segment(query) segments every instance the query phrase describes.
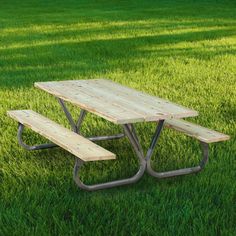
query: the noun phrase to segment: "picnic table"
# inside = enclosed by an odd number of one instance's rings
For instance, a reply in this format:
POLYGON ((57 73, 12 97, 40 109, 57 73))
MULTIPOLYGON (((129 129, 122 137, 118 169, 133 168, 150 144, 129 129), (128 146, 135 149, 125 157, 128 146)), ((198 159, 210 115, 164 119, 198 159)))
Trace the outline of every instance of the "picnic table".
POLYGON ((209 143, 227 140, 229 136, 200 126, 183 120, 182 118, 198 116, 198 112, 193 110, 160 98, 153 96, 105 79, 92 79, 88 80, 76 80, 45 82, 36 82, 35 87, 41 89, 57 98, 71 126, 72 131, 67 129, 53 121, 31 110, 25 110, 9 111, 8 115, 19 122, 18 132, 18 138, 20 145, 29 150, 35 150, 55 147, 59 146, 70 152, 77 157, 74 168, 74 179, 77 185, 82 188, 89 191, 134 183, 140 179, 144 174, 145 170, 151 175, 158 178, 164 178, 195 173, 201 171, 208 160, 209 152, 209 143), (92 185, 87 185, 82 182, 79 176, 79 172, 84 162, 91 161, 107 160, 116 158, 115 154, 94 143, 96 141, 124 138, 128 138, 139 162, 139 167, 138 171, 133 177, 125 179, 92 185), (164 172, 158 172, 154 171, 151 165, 151 159, 153 152, 165 123, 166 127, 174 129, 199 140, 202 146, 203 154, 203 158, 199 165, 194 167, 164 172), (118 134, 86 138, 79 132, 87 112, 90 112, 122 127, 125 132, 118 134), (145 155, 134 126, 137 122, 154 122, 157 124, 147 152, 145 155), (52 143, 30 146, 24 143, 22 139, 22 133, 25 125, 49 139, 52 143), (72 103, 80 108, 80 114, 77 121, 73 119, 71 114, 67 107, 65 102, 72 103))

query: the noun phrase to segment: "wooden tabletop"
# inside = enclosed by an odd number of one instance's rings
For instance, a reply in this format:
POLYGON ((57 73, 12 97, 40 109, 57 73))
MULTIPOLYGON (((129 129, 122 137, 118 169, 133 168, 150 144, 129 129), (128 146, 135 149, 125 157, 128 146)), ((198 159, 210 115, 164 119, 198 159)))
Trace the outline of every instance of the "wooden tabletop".
POLYGON ((39 88, 55 96, 79 106, 81 108, 97 115, 117 124, 122 124, 149 121, 157 121, 161 119, 182 118, 195 116, 199 114, 195 111, 184 107, 166 100, 153 96, 105 79, 95 79, 91 80, 74 80, 64 81, 42 82, 36 82, 35 87, 39 88))

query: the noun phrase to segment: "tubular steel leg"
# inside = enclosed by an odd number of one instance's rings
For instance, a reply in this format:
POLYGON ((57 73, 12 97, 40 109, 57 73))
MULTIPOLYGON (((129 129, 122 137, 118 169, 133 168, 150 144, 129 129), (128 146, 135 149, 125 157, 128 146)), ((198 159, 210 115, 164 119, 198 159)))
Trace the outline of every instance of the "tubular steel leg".
POLYGON ((91 137, 87 137, 87 139, 89 139, 91 141, 101 141, 108 140, 119 139, 125 137, 125 134, 121 134, 123 133, 114 135, 106 136, 101 136, 91 137))
POLYGON ((150 157, 147 161, 147 172, 154 177, 159 178, 166 178, 178 176, 190 174, 196 173, 201 171, 204 167, 208 160, 209 152, 209 146, 207 143, 201 142, 203 157, 203 158, 199 165, 194 167, 181 169, 177 170, 162 172, 157 172, 152 169, 150 161, 151 159, 150 157))
POLYGON ((18 130, 17 135, 18 141, 21 146, 27 150, 31 151, 34 150, 46 149, 51 148, 57 147, 59 146, 53 143, 44 144, 31 146, 24 143, 22 139, 22 134, 24 129, 24 125, 20 123, 18 125, 18 130))
POLYGON ((136 132, 135 128, 133 124, 130 124, 129 127, 130 132, 131 130, 131 135, 132 135, 134 140, 136 143, 136 145, 138 149, 142 154, 144 157, 144 153, 141 145, 139 141, 139 139, 136 132))
POLYGON ((76 130, 79 135, 80 131, 81 125, 85 117, 86 113, 86 111, 82 109, 81 110, 76 126, 76 130))
MULTIPOLYGON (((85 115, 88 113, 84 110, 82 108, 77 122, 76 124, 72 117, 72 116, 65 104, 63 100, 59 98, 58 99, 59 103, 61 106, 71 126, 72 131, 76 132, 76 133, 80 134, 80 130, 82 123, 84 121, 85 115)), ((125 134, 114 134, 116 135, 105 136, 89 137, 87 138, 91 141, 101 141, 108 140, 117 139, 125 137, 125 134)))
POLYGON ((76 132, 77 132, 77 128, 75 123, 70 112, 68 110, 63 100, 59 98, 58 97, 58 101, 62 108, 71 126, 73 131, 76 132))
POLYGON ((164 120, 160 120, 158 123, 157 128, 156 126, 156 130, 153 137, 149 148, 147 152, 145 160, 146 158, 147 162, 151 157, 151 155, 152 155, 157 142, 163 128, 164 124, 164 120))
POLYGON ((73 173, 73 177, 76 184, 81 188, 88 191, 93 191, 101 189, 111 188, 117 186, 125 185, 137 182, 143 175, 145 171, 146 167, 146 162, 138 148, 131 131, 128 125, 123 125, 124 130, 127 136, 130 141, 133 148, 138 158, 139 162, 139 169, 138 171, 133 177, 125 179, 98 184, 92 185, 87 185, 83 183, 80 179, 79 174, 79 172, 83 164, 81 160, 77 158, 75 164, 73 173))

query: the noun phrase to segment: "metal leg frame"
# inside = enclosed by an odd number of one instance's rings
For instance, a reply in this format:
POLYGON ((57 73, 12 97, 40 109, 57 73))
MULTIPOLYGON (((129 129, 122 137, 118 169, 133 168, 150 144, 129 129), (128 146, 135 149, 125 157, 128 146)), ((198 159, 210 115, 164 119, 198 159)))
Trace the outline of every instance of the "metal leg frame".
POLYGON ((114 181, 99 184, 91 185, 87 185, 82 182, 79 176, 79 173, 84 162, 77 158, 76 159, 76 160, 73 173, 74 180, 77 185, 81 188, 88 191, 92 191, 102 189, 110 188, 123 185, 131 184, 137 182, 143 175, 145 171, 146 167, 146 162, 142 154, 139 149, 137 144, 131 131, 128 125, 123 125, 124 130, 136 154, 139 161, 139 169, 138 171, 133 177, 125 179, 114 181))
MULTIPOLYGON (((143 151, 139 141, 133 125, 131 124, 125 124, 124 126, 123 124, 124 131, 130 142, 136 154, 139 161, 140 166, 138 171, 133 177, 125 179, 98 184, 92 185, 87 185, 83 183, 80 179, 79 174, 79 172, 84 162, 77 158, 76 161, 74 168, 73 177, 74 175, 74 180, 79 187, 88 191, 92 191, 101 189, 110 188, 117 186, 125 185, 137 182, 143 175, 146 169, 146 161, 144 157, 143 151)), ((151 145, 149 149, 153 149, 157 140, 159 136, 164 123, 164 121, 160 121, 158 125, 151 145)))
MULTIPOLYGON (((58 101, 62 108, 70 124, 73 131, 79 134, 80 134, 80 130, 81 126, 86 114, 86 111, 82 109, 81 110, 79 117, 77 122, 74 122, 74 121, 71 114, 67 108, 63 100, 59 98, 58 97, 58 101)), ((85 137, 91 141, 101 141, 108 140, 117 139, 125 137, 125 134, 121 133, 122 134, 118 134, 107 136, 103 136, 89 137, 85 137)))
POLYGON ((49 143, 45 144, 35 145, 31 146, 24 143, 22 138, 22 134, 24 129, 24 125, 20 123, 18 123, 18 130, 17 135, 18 141, 21 146, 27 150, 31 151, 35 150, 44 149, 57 147, 57 145, 53 143, 49 143))
MULTIPOLYGON (((158 178, 165 178, 178 176, 196 173, 202 171, 207 162, 209 155, 209 146, 207 143, 201 142, 202 152, 203 157, 199 165, 194 167, 181 169, 177 170, 162 172, 157 172, 152 169, 151 164, 151 158, 155 147, 159 138, 164 125, 164 120, 160 120, 156 128, 156 130, 153 136, 150 146, 148 150, 145 158, 147 171, 150 175, 155 177, 158 178)), ((134 138, 137 144, 141 147, 141 146, 137 137, 134 127, 130 125, 130 127, 133 131, 134 138)))
POLYGON ((79 175, 80 170, 83 164, 81 160, 77 158, 74 168, 74 179, 76 183, 79 187, 88 191, 92 191, 102 189, 134 183, 138 181, 143 175, 146 170, 151 175, 157 178, 165 178, 183 175, 195 173, 201 171, 204 167, 208 160, 209 152, 209 148, 207 143, 201 142, 202 149, 203 153, 203 158, 199 165, 195 167, 176 170, 163 172, 155 172, 152 168, 150 162, 153 152, 159 138, 164 125, 164 120, 160 120, 158 124, 145 158, 143 152, 133 125, 129 124, 123 125, 124 131, 130 142, 139 160, 140 166, 139 170, 138 170, 137 174, 130 178, 121 180, 104 183, 100 184, 90 185, 86 185, 80 180, 79 175))
POLYGON ((147 172, 152 176, 158 178, 167 178, 184 175, 196 173, 201 171, 204 167, 208 160, 209 152, 209 146, 207 143, 201 142, 203 159, 202 160, 199 165, 194 167, 186 168, 175 170, 163 172, 157 172, 152 169, 151 164, 151 156, 148 156, 146 160, 147 162, 147 172))
MULTIPOLYGON (((164 125, 164 120, 160 120, 158 123, 149 148, 145 156, 134 127, 132 124, 123 124, 124 133, 107 136, 89 137, 88 139, 92 141, 98 141, 116 139, 122 138, 127 136, 134 150, 139 161, 139 170, 133 177, 125 179, 98 184, 92 185, 87 185, 82 182, 79 176, 79 173, 84 162, 77 157, 74 168, 73 175, 74 180, 79 187, 88 191, 92 191, 101 189, 110 188, 117 186, 125 185, 137 182, 143 175, 146 169, 151 176, 158 178, 165 178, 183 175, 195 173, 201 171, 204 167, 208 160, 209 152, 209 147, 207 143, 201 142, 203 158, 199 165, 194 167, 170 171, 162 172, 157 172, 152 169, 151 164, 151 157, 160 135, 164 125)), ((77 122, 74 121, 63 100, 62 99, 58 99, 59 102, 70 124, 73 131, 79 134, 81 126, 86 114, 86 110, 81 110, 79 117, 77 122)), ((22 135, 24 128, 23 124, 19 123, 18 127, 18 131, 17 135, 19 144, 24 148, 28 150, 35 150, 51 148, 57 147, 57 145, 53 143, 44 144, 31 146, 24 143, 22 139, 22 135)))

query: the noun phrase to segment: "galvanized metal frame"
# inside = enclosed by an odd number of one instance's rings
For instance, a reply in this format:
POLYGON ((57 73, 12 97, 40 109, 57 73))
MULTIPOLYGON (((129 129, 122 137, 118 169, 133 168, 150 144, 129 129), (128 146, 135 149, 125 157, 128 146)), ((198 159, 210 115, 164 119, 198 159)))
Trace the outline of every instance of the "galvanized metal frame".
POLYGON ((20 123, 18 123, 18 130, 17 134, 18 142, 20 145, 21 146, 27 150, 31 151, 35 150, 46 149, 50 148, 59 147, 55 144, 53 143, 49 143, 37 145, 30 146, 32 145, 25 144, 22 138, 22 136, 24 129, 24 125, 20 123))
POLYGON ((201 161, 198 166, 194 166, 194 167, 180 169, 176 170, 161 172, 157 172, 152 169, 151 162, 151 158, 147 159, 147 172, 152 176, 160 179, 165 178, 175 177, 178 176, 191 174, 196 173, 202 171, 208 160, 209 154, 209 146, 207 143, 201 142, 202 151, 202 155, 203 157, 201 161))
POLYGON ((129 184, 136 182, 140 179, 146 170, 151 176, 158 178, 164 178, 175 177, 177 176, 191 174, 199 172, 203 169, 208 160, 209 152, 209 146, 207 143, 201 142, 202 150, 203 154, 203 158, 199 165, 194 167, 181 169, 177 170, 162 172, 157 172, 152 169, 151 164, 151 158, 162 130, 164 126, 164 120, 160 120, 157 126, 154 134, 151 141, 150 146, 147 152, 146 156, 144 156, 143 151, 133 124, 129 124, 123 125, 127 137, 128 137, 131 144, 136 154, 139 159, 140 164, 141 164, 137 174, 130 178, 126 179, 99 184, 91 185, 87 185, 83 183, 79 177, 79 173, 83 164, 83 162, 77 158, 74 168, 73 177, 74 175, 74 180, 79 187, 88 191, 92 191, 102 189, 129 184))
POLYGON ((156 130, 152 138, 151 143, 146 155, 145 159, 146 161, 150 159, 153 153, 155 147, 159 138, 164 125, 164 120, 160 120, 158 123, 158 124, 156 128, 156 130))
MULTIPOLYGON (((139 162, 139 168, 136 174, 129 178, 98 184, 91 185, 87 185, 82 182, 79 176, 79 174, 84 163, 81 159, 77 158, 76 159, 73 172, 73 178, 76 184, 81 188, 88 191, 92 191, 102 189, 111 188, 117 186, 125 185, 137 182, 144 174, 145 170, 152 176, 158 178, 165 178, 172 177, 189 174, 200 172, 204 167, 208 160, 209 152, 209 147, 207 143, 201 142, 203 158, 199 165, 194 167, 170 171, 162 172, 157 172, 152 169, 151 164, 151 158, 153 154, 154 150, 156 146, 162 130, 164 126, 164 120, 160 120, 158 123, 146 155, 144 153, 134 126, 133 124, 126 124, 122 125, 124 133, 107 136, 88 137, 88 139, 92 141, 98 141, 116 139, 126 137, 128 138, 133 149, 139 162)), ((79 134, 81 126, 86 114, 85 110, 81 109, 81 111, 77 122, 74 121, 71 114, 67 108, 63 100, 58 98, 59 103, 61 106, 70 124, 73 131, 79 134)), ((49 143, 31 146, 24 143, 22 138, 22 134, 24 129, 24 124, 19 123, 18 127, 18 131, 17 135, 19 144, 24 148, 28 150, 35 150, 51 148, 57 147, 57 145, 53 143, 49 143)))
POLYGON ((84 162, 77 158, 76 161, 74 168, 73 175, 75 183, 81 188, 88 191, 92 191, 102 189, 129 184, 137 182, 143 175, 147 167, 147 159, 151 159, 150 158, 156 145, 158 139, 162 130, 164 124, 164 120, 160 120, 158 124, 156 130, 154 134, 149 148, 145 159, 144 153, 139 141, 135 128, 133 124, 125 124, 123 125, 124 131, 130 142, 136 154, 139 161, 140 166, 138 171, 133 177, 125 179, 98 184, 92 185, 87 185, 82 182, 79 176, 79 172, 84 162))
MULTIPOLYGON (((76 133, 80 134, 80 130, 82 123, 83 122, 85 117, 87 113, 84 109, 81 109, 79 117, 77 122, 74 121, 71 114, 66 106, 64 101, 60 98, 58 98, 58 101, 62 108, 65 114, 67 119, 69 122, 71 126, 72 131, 76 132, 76 133)), ((119 134, 105 136, 87 137, 85 137, 91 141, 101 141, 108 140, 117 139, 125 137, 125 134, 123 133, 119 134)))
POLYGON ((113 181, 108 182, 99 184, 89 185, 84 184, 81 180, 79 176, 79 173, 84 162, 78 158, 76 158, 75 166, 74 167, 73 176, 74 180, 78 187, 88 191, 93 191, 101 189, 105 189, 134 183, 138 181, 143 175, 145 171, 146 167, 146 162, 142 154, 138 149, 136 145, 136 143, 131 130, 130 129, 128 125, 123 125, 124 130, 134 150, 139 161, 139 168, 136 174, 133 176, 129 178, 113 181))
POLYGON ((159 122, 154 135, 152 139, 151 144, 149 148, 145 159, 147 163, 147 172, 152 176, 158 178, 164 178, 175 177, 177 176, 191 174, 199 172, 203 169, 208 160, 209 154, 209 146, 207 143, 201 142, 200 141, 201 144, 203 156, 203 158, 198 166, 169 171, 161 172, 157 172, 152 169, 151 163, 151 159, 154 149, 156 145, 164 124, 164 120, 159 121, 159 122))

